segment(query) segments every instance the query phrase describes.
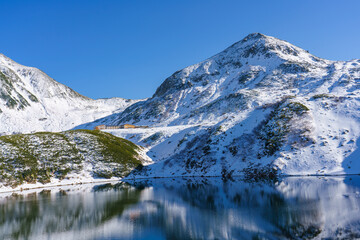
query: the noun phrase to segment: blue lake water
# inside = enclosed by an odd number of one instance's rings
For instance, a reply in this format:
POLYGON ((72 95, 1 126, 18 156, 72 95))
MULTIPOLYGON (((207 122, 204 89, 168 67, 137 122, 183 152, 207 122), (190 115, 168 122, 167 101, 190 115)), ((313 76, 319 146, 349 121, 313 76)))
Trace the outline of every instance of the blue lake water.
POLYGON ((67 187, 36 190, 13 194, 0 194, 0 239, 93 239, 97 240, 108 239, 353 239, 360 238, 360 176, 350 177, 327 177, 323 178, 311 177, 296 178, 290 177, 272 183, 254 182, 244 182, 237 179, 224 181, 220 178, 192 178, 156 179, 133 182, 96 185, 82 185, 67 187))

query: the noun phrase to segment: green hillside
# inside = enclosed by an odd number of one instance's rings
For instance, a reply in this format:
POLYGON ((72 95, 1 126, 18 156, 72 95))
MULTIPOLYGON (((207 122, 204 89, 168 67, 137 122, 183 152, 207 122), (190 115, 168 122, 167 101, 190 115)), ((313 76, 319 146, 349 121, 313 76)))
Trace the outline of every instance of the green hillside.
POLYGON ((142 164, 141 159, 138 153, 141 149, 136 145, 131 142, 104 132, 89 130, 74 130, 58 133, 43 132, 31 134, 23 134, 3 136, 0 137, 0 181, 3 185, 15 187, 20 184, 25 183, 49 183, 51 177, 62 179, 80 176, 90 176, 94 178, 101 178, 122 177, 128 174, 132 170, 142 164))

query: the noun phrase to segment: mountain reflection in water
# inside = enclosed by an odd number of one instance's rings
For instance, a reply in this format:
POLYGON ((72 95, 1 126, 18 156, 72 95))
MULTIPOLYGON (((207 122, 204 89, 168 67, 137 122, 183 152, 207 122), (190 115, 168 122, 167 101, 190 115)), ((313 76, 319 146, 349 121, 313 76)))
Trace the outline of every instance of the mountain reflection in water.
POLYGON ((324 178, 309 177, 299 178, 285 178, 276 183, 250 183, 239 180, 223 181, 219 178, 155 179, 125 183, 98 185, 85 185, 39 190, 7 195, 0 195, 0 239, 138 239, 317 239, 326 238, 349 239, 360 238, 360 176, 324 178))

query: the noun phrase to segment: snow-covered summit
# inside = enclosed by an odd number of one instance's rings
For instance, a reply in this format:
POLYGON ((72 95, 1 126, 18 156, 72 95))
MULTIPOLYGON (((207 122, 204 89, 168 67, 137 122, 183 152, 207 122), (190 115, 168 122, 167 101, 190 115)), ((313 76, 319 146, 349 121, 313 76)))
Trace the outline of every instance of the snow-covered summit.
POLYGON ((304 50, 284 41, 258 33, 248 35, 248 36, 219 53, 202 62, 190 66, 176 72, 165 80, 158 88, 151 99, 134 105, 122 113, 104 120, 108 123, 111 118, 111 124, 120 124, 126 122, 132 122, 137 124, 161 126, 168 125, 188 124, 201 123, 205 120, 213 120, 209 115, 215 113, 215 121, 218 121, 218 115, 224 115, 225 109, 229 114, 234 112, 229 106, 219 113, 210 112, 208 107, 215 106, 219 111, 220 102, 236 102, 237 108, 260 105, 270 100, 266 97, 259 97, 251 103, 247 100, 256 95, 268 94, 262 89, 279 91, 275 98, 279 99, 285 94, 303 91, 307 92, 315 90, 310 82, 317 78, 326 76, 337 63, 316 57, 304 50), (301 88, 296 87, 302 84, 301 88))
POLYGON ((240 41, 235 43, 231 46, 219 54, 217 55, 221 55, 225 54, 230 55, 233 57, 244 57, 244 58, 265 56, 267 58, 274 57, 275 54, 280 58, 287 60, 295 59, 294 57, 304 60, 308 59, 310 62, 314 56, 310 54, 306 51, 287 42, 276 38, 259 33, 250 34, 240 41), (237 51, 238 55, 235 54, 237 51))
POLYGON ((222 75, 221 69, 226 71, 234 69, 245 69, 261 65, 263 69, 269 68, 270 69, 274 68, 278 65, 287 62, 294 64, 302 65, 306 64, 311 65, 320 66, 325 63, 329 63, 329 62, 316 57, 306 51, 287 42, 276 38, 267 36, 259 33, 254 33, 249 35, 242 40, 225 49, 225 50, 206 60, 197 64, 192 65, 175 73, 167 79, 164 82, 157 90, 154 96, 159 96, 164 94, 168 91, 174 91, 174 86, 184 88, 191 87, 199 82, 203 85, 206 83, 198 78, 204 74, 213 75, 222 75))

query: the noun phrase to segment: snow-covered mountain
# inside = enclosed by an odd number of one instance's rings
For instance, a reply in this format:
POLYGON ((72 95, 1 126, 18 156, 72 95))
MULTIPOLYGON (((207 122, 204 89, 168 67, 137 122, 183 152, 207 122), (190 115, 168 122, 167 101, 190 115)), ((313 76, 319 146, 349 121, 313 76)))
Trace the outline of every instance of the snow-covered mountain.
POLYGON ((21 65, 15 62, 4 55, 0 54, 0 134, 23 133, 42 131, 61 131, 70 129, 80 124, 91 122, 97 119, 111 114, 115 112, 119 112, 137 101, 119 98, 103 99, 94 100, 83 96, 64 85, 57 82, 38 69, 21 65))
POLYGON ((147 167, 140 175, 150 176, 215 175, 241 175, 254 176, 271 175, 275 173, 290 174, 331 174, 360 173, 360 154, 359 150, 360 122, 360 60, 342 61, 331 61, 319 58, 300 48, 279 39, 256 33, 250 35, 209 59, 176 72, 164 81, 150 99, 133 104, 125 110, 82 127, 92 127, 97 124, 118 125, 126 123, 151 126, 147 129, 121 130, 107 130, 115 135, 123 137, 149 148, 148 154, 156 163, 147 167))

